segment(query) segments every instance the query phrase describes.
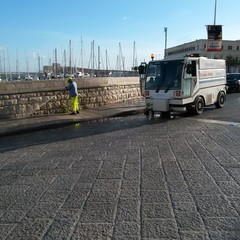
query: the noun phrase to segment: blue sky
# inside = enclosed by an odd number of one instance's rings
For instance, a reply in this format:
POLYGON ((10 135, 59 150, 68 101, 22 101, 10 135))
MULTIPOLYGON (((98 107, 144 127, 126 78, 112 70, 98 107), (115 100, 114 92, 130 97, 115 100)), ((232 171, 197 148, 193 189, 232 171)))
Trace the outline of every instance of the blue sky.
MULTIPOLYGON (((83 55, 83 65, 87 68, 90 64, 91 42, 94 41, 95 59, 97 63, 98 46, 100 48, 102 68, 106 66, 106 49, 111 69, 116 67, 120 46, 125 64, 125 69, 130 69, 133 64, 133 46, 135 41, 136 56, 138 65, 144 60, 148 61, 152 52, 159 58, 163 58, 165 44, 164 27, 168 28, 167 47, 170 47, 187 42, 207 38, 206 25, 214 23, 214 10, 215 0, 135 0, 1 0, 0 6, 1 12, 0 58, 1 62, 0 68, 2 72, 5 63, 5 70, 16 71, 16 59, 18 59, 20 71, 26 71, 28 62, 30 71, 34 71, 38 69, 37 55, 41 57, 41 65, 47 65, 55 59, 53 52, 57 48, 57 59, 60 64, 64 64, 63 53, 65 49, 68 57, 69 51, 69 43, 70 39, 73 58, 72 63, 81 66, 81 57, 83 55), (83 44, 82 48, 83 52, 81 56, 81 39, 83 44)), ((216 24, 223 25, 223 40, 240 40, 240 0, 217 0, 216 24)))

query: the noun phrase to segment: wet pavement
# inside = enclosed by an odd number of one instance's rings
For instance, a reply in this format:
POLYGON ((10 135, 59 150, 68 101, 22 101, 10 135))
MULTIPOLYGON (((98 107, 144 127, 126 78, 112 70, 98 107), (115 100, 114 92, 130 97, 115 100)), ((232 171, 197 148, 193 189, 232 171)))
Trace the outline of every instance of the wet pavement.
POLYGON ((36 130, 65 126, 77 123, 112 117, 128 115, 134 114, 142 112, 145 107, 145 102, 143 98, 137 98, 139 99, 134 99, 106 105, 94 108, 90 108, 86 109, 80 111, 80 114, 75 115, 65 114, 57 114, 39 115, 35 115, 24 118, 18 119, 0 119, 0 136, 6 136, 19 133, 23 133, 30 132, 36 130))
MULTIPOLYGON (((107 118, 122 115, 123 105, 116 114, 116 107, 108 106, 109 110, 99 109, 93 110, 102 114, 98 121, 89 120, 84 121, 78 116, 66 116, 69 126, 59 124, 57 128, 51 129, 52 120, 45 120, 49 127, 47 131, 28 131, 27 133, 0 137, 0 239, 37 239, 126 240, 167 240, 240 240, 240 126, 229 123, 213 122, 209 119, 203 119, 192 117, 179 117, 168 119, 154 118, 151 122, 141 114, 123 117, 107 118)), ((142 102, 127 105, 129 115, 143 110, 142 102)), ((61 117, 60 122, 66 119, 61 117)))

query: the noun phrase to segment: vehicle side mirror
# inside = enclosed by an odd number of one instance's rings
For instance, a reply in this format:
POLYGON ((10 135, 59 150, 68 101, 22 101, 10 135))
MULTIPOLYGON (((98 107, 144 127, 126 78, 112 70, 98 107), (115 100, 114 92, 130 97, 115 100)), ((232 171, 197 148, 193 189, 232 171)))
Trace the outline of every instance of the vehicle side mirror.
POLYGON ((139 75, 140 74, 145 74, 146 70, 146 65, 140 65, 138 68, 139 75))

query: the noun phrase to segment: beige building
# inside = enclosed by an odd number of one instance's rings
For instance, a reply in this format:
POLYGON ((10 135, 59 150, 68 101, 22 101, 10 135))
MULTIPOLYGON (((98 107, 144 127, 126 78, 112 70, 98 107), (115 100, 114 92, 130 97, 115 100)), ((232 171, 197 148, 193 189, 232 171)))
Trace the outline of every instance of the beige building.
POLYGON ((204 39, 201 39, 186 43, 173 47, 166 49, 166 59, 171 59, 184 57, 186 55, 195 53, 196 54, 210 58, 216 58, 225 59, 225 60, 229 58, 234 59, 237 63, 238 61, 238 65, 234 66, 232 66, 227 70, 230 72, 240 72, 240 40, 233 41, 229 40, 223 40, 222 43, 222 51, 216 52, 208 52, 207 49, 207 44, 208 40, 204 39))

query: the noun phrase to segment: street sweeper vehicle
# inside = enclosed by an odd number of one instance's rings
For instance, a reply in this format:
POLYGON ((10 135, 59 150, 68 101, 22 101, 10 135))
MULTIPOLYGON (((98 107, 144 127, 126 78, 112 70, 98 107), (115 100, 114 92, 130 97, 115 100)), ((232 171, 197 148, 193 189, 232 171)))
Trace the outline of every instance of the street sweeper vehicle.
POLYGON ((210 105, 214 105, 218 108, 223 108, 226 98, 226 67, 225 60, 219 59, 210 59, 196 55, 189 55, 181 59, 167 60, 152 60, 148 64, 144 62, 139 66, 140 82, 142 95, 145 96, 146 106, 145 113, 148 118, 152 118, 157 113, 163 116, 170 115, 170 112, 192 112, 196 114, 202 114, 204 107, 210 105))

